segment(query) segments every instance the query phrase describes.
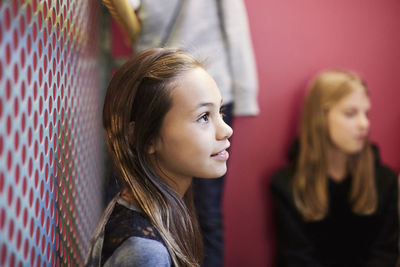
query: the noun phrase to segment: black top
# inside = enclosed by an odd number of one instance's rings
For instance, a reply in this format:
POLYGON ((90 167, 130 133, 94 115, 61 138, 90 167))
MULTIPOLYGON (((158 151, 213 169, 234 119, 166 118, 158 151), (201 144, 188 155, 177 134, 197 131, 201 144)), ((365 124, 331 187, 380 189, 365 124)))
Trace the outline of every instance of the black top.
POLYGON ((298 267, 305 266, 339 266, 343 267, 372 266, 380 267, 395 266, 398 255, 398 234, 399 230, 398 217, 398 186, 396 173, 379 162, 376 156, 375 172, 378 200, 378 209, 373 215, 358 215, 352 212, 348 199, 350 190, 351 180, 350 175, 342 182, 338 183, 328 178, 329 208, 327 216, 321 220, 310 222, 305 222, 295 206, 290 184, 294 173, 294 165, 292 164, 276 173, 273 178, 270 188, 272 192, 274 203, 275 221, 277 234, 278 266, 294 266, 298 267))

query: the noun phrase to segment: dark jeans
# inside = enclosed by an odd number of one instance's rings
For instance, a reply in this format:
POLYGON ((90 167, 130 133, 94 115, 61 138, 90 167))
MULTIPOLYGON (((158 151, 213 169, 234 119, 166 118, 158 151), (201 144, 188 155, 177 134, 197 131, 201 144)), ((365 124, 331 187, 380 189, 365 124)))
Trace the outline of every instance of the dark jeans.
MULTIPOLYGON (((208 179, 194 178, 193 181, 194 199, 201 229, 204 245, 204 252, 205 256, 202 267, 219 267, 223 266, 223 219, 221 207, 222 193, 223 195, 224 176, 216 179, 208 179)), ((228 125, 232 126, 233 110, 233 105, 231 103, 223 106, 223 111, 225 115, 224 120, 228 125)))

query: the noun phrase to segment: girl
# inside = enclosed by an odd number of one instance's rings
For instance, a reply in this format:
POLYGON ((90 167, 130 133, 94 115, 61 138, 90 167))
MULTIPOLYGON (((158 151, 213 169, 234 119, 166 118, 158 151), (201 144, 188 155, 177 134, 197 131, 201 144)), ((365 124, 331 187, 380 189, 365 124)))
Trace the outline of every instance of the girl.
POLYGON ((108 206, 94 236, 94 242, 87 259, 86 266, 200 266, 202 258, 202 243, 193 203, 191 185, 192 177, 214 178, 222 176, 226 171, 226 162, 229 156, 226 150, 229 146, 228 138, 232 135, 232 129, 223 122, 220 108, 222 101, 219 91, 213 79, 195 59, 179 50, 162 48, 147 50, 138 54, 127 62, 114 74, 106 93, 103 114, 103 123, 110 152, 121 178, 122 190, 108 206))
POLYGON ((376 147, 370 145, 368 140, 370 103, 367 89, 360 77, 352 73, 337 71, 324 71, 311 84, 303 107, 300 129, 299 150, 291 164, 276 174, 271 182, 271 189, 274 199, 278 245, 278 266, 394 266, 398 255, 397 177, 393 171, 381 164, 376 147))

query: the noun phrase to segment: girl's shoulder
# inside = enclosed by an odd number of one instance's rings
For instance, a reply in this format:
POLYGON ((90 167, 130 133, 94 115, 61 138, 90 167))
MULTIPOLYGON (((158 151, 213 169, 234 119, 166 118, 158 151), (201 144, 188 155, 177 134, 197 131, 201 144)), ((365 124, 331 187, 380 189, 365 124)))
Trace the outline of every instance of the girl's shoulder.
POLYGON ((294 175, 295 169, 293 164, 288 164, 288 165, 282 168, 281 168, 274 173, 271 180, 270 187, 271 189, 276 187, 281 188, 289 188, 294 175))
POLYGON ((375 179, 378 192, 379 195, 386 195, 390 192, 394 193, 398 191, 398 176, 396 172, 394 170, 387 166, 382 164, 380 164, 375 167, 375 179))
POLYGON ((162 266, 171 266, 172 262, 167 249, 161 242, 155 241, 151 239, 134 236, 131 236, 115 249, 111 256, 109 256, 104 264, 104 267, 119 266, 141 266, 145 267, 162 266))
POLYGON ((169 256, 168 252, 162 239, 158 231, 151 223, 142 212, 120 199, 115 205, 113 210, 104 228, 104 236, 102 252, 102 263, 105 263, 112 259, 114 265, 116 260, 121 261, 121 260, 125 261, 133 257, 137 260, 144 261, 147 257, 154 258, 155 254, 165 255, 169 256))
POLYGON ((272 194, 273 199, 277 199, 293 206, 294 202, 292 188, 291 186, 294 174, 294 167, 291 163, 285 167, 280 169, 274 173, 269 184, 269 189, 272 194))
POLYGON ((286 166, 282 167, 275 172, 272 177, 270 185, 270 189, 274 191, 279 189, 287 191, 287 193, 291 192, 290 188, 292 182, 296 167, 296 163, 299 152, 299 141, 296 137, 292 142, 286 154, 287 162, 286 166))
POLYGON ((385 194, 389 192, 397 191, 398 186, 398 176, 396 172, 381 161, 380 153, 379 152, 379 148, 376 144, 372 144, 371 146, 374 158, 375 176, 375 180, 378 192, 378 194, 385 194))
POLYGON ((378 151, 377 146, 372 150, 374 151, 375 165, 375 183, 378 196, 378 208, 377 213, 384 214, 388 208, 395 209, 397 210, 398 194, 399 190, 398 179, 398 174, 392 169, 386 165, 381 162, 378 151))

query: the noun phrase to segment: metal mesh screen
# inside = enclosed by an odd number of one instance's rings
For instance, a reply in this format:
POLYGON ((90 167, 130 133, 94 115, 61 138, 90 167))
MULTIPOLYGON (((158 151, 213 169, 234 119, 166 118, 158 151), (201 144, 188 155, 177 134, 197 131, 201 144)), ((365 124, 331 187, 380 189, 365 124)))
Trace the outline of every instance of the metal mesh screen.
POLYGON ((98 57, 99 50, 98 29, 99 3, 94 0, 18 0, 10 1, 0 0, 0 262, 0 266, 55 266, 64 265, 81 266, 88 248, 88 242, 101 212, 101 182, 103 154, 103 142, 101 134, 101 92, 99 82, 100 75, 98 57))

